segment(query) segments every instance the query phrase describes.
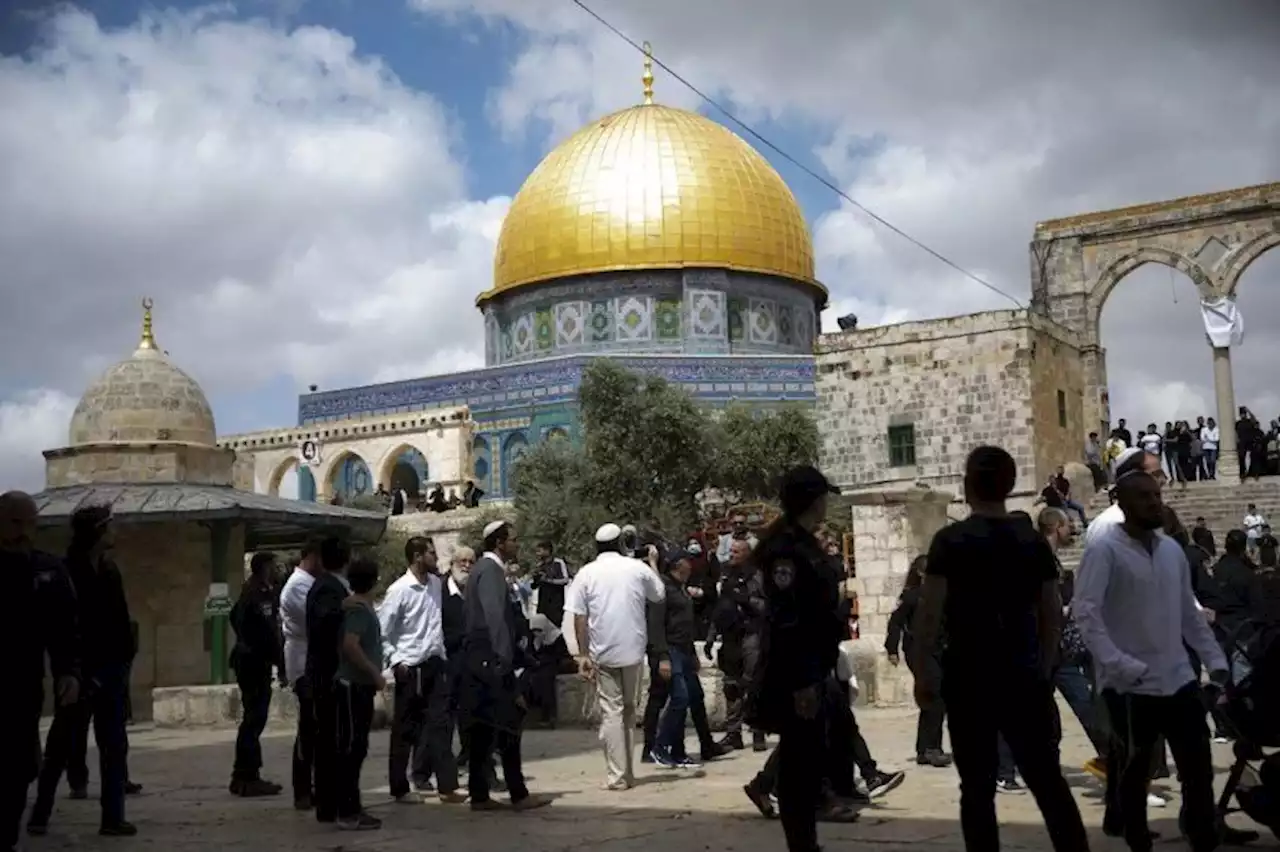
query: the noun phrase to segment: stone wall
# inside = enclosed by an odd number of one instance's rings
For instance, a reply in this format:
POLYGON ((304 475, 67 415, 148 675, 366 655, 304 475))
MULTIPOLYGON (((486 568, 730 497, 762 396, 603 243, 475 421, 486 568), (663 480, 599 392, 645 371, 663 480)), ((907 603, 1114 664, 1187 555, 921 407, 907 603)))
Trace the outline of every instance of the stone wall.
POLYGON ((47 488, 100 483, 129 483, 178 482, 198 484, 231 485, 235 454, 231 450, 205 445, 169 443, 115 443, 80 445, 45 452, 47 488))
POLYGON ((877 705, 909 704, 912 700, 909 673, 903 665, 896 668, 888 664, 884 649, 890 617, 895 608, 912 561, 928 551, 933 535, 948 523, 952 499, 949 491, 934 491, 924 487, 906 490, 859 494, 853 497, 852 526, 856 572, 854 583, 858 594, 860 638, 853 645, 861 701, 877 705))
MULTIPOLYGON (((139 652, 132 669, 131 684, 136 719, 151 719, 151 693, 156 688, 209 683, 211 671, 209 639, 202 612, 213 575, 211 537, 207 527, 192 523, 117 525, 114 557, 120 568, 132 617, 139 625, 139 652)), ((235 527, 228 543, 226 573, 230 597, 237 597, 242 577, 243 530, 235 527)), ((55 553, 65 552, 68 535, 63 529, 41 532, 40 547, 55 553)))
POLYGON ((1026 494, 1039 490, 1043 465, 1077 459, 1081 452, 1080 441, 1058 425, 1057 390, 1067 395, 1068 427, 1080 424, 1080 382, 1075 365, 1080 355, 1074 336, 1044 317, 1020 310, 991 312, 822 335, 816 348, 815 391, 817 399, 816 419, 821 436, 820 467, 840 485, 855 492, 905 488, 919 482, 958 494, 966 455, 977 444, 997 444, 1012 453, 1019 466, 1018 492, 1026 494), (890 459, 889 434, 891 427, 910 428, 914 434, 914 464, 895 466, 890 459))
POLYGON ((422 535, 433 539, 440 564, 444 567, 448 565, 454 551, 459 545, 462 531, 480 516, 482 509, 459 509, 443 513, 427 512, 416 512, 388 518, 388 530, 410 535, 422 535))

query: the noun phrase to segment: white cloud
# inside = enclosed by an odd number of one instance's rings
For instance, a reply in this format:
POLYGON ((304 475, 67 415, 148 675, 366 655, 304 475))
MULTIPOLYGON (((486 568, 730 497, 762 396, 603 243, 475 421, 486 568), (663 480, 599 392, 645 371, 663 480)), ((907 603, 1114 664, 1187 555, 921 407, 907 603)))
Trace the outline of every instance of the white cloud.
POLYGON ((24 321, 7 325, 0 346, 0 397, 12 414, 0 436, 0 471, 25 469, 35 451, 60 442, 40 439, 29 447, 9 438, 9 425, 37 399, 75 398, 97 370, 128 354, 136 340, 140 296, 154 296, 159 341, 213 396, 240 397, 282 376, 299 389, 312 382, 327 386, 411 375, 427 362, 437 371, 476 365, 482 358, 482 324, 472 300, 491 278, 493 244, 508 200, 469 200, 455 144, 459 134, 434 98, 404 86, 379 60, 358 52, 352 38, 321 27, 284 28, 268 21, 236 21, 217 10, 147 13, 133 26, 106 30, 88 13, 65 9, 49 19, 46 38, 24 57, 0 57, 0 98, 7 114, 0 131, 0 254, 5 260, 0 311, 24 321), (55 388, 63 397, 35 397, 25 388, 55 388))
MULTIPOLYGON (((1227 0, 1207 10, 1194 0, 1077 0, 985 0, 920 8, 886 0, 807 0, 802 11, 770 0, 616 0, 592 5, 635 40, 651 40, 657 56, 714 97, 727 100, 746 119, 774 118, 777 126, 817 140, 808 151, 792 142, 791 153, 825 171, 853 197, 977 275, 1024 301, 1029 295, 1028 242, 1039 219, 1280 179, 1280 102, 1267 91, 1280 74, 1280 17, 1269 0, 1227 0)), ((564 0, 409 0, 410 5, 441 20, 514 25, 528 40, 500 91, 493 95, 495 123, 507 132, 533 124, 553 141, 582 116, 598 115, 637 102, 639 60, 634 50, 564 0)), ((842 313, 856 312, 863 325, 1005 307, 1010 304, 844 205, 813 222, 820 276, 833 292, 827 327, 842 313)), ((1184 383, 1183 406, 1213 405, 1212 374, 1197 317, 1149 290, 1169 291, 1163 270, 1142 269, 1118 287, 1102 316, 1114 413, 1142 419, 1134 410, 1166 398, 1146 393, 1147 384, 1184 383)), ((1234 358, 1237 400, 1266 407, 1280 337, 1280 289, 1267 284, 1280 277, 1280 252, 1272 252, 1247 274, 1239 295, 1251 332, 1234 358)), ((658 99, 686 107, 697 102, 678 83, 658 71, 658 99)))
POLYGON ((66 443, 70 418, 77 400, 57 390, 43 389, 23 392, 0 402, 0 491, 19 489, 35 492, 44 487, 44 463, 41 453, 44 449, 62 446, 66 443))

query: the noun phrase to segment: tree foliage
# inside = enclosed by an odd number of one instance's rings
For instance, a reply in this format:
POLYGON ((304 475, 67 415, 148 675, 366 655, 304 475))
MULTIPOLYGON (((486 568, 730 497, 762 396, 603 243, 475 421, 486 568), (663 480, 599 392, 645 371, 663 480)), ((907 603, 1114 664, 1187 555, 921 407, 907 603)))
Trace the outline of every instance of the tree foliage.
POLYGON ((571 564, 580 565, 594 556, 593 531, 605 522, 630 523, 677 537, 697 527, 699 520, 699 494, 715 487, 735 500, 772 499, 778 476, 791 465, 816 461, 818 442, 816 425, 807 411, 797 406, 761 412, 734 405, 722 413, 700 407, 686 391, 661 379, 633 373, 608 360, 599 358, 586 369, 579 390, 579 415, 583 433, 581 442, 543 442, 524 455, 513 470, 515 521, 524 551, 543 538, 554 542, 571 564))

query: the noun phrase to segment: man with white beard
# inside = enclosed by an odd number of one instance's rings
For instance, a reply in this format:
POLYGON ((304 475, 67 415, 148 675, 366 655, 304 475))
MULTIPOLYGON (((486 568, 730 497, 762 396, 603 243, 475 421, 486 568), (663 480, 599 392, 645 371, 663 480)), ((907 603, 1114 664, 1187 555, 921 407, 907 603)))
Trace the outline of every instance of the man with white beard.
POLYGON ((580 570, 569 590, 565 610, 573 615, 580 676, 595 684, 601 720, 599 736, 604 750, 608 790, 624 790, 633 786, 633 743, 639 682, 647 644, 647 604, 665 600, 665 585, 655 568, 621 553, 623 532, 615 523, 601 526, 595 535, 598 557, 580 570))

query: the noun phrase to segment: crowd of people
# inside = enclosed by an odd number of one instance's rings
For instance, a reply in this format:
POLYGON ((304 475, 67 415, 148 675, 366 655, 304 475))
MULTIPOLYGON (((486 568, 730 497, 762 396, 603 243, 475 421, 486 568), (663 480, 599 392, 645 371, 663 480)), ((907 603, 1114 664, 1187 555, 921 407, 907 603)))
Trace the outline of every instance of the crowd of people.
MULTIPOLYGON (((265 778, 260 743, 276 679, 294 690, 299 709, 290 777, 294 807, 342 830, 377 830, 382 822, 364 809, 360 784, 378 694, 392 686, 388 782, 393 799, 525 812, 552 802, 527 788, 522 763, 522 732, 535 720, 555 725, 555 676, 575 670, 588 684, 599 714, 604 788, 621 793, 635 785, 636 733, 642 737, 639 760, 676 773, 747 747, 771 753, 743 792, 763 817, 779 817, 791 852, 816 852, 818 822, 855 822, 863 805, 897 787, 905 775, 879 768, 856 722, 852 662, 842 649, 855 619, 839 548, 824 526, 832 484, 812 466, 786 474, 778 494, 779 518, 753 533, 740 518, 708 554, 697 537, 680 546, 642 539, 633 526, 607 523, 595 531, 596 558, 573 573, 548 542, 538 543, 535 571, 518 571, 516 528, 502 520, 485 526, 481 556, 459 547, 443 567, 430 537, 406 542, 405 569, 376 601, 380 568, 333 536, 309 541, 283 583, 274 554, 256 553, 230 618, 237 638, 231 658, 243 706, 228 789, 239 797, 275 796, 285 788, 265 778), (718 663, 727 711, 725 734, 712 738, 699 671, 704 659, 718 663), (649 684, 643 715, 637 697, 646 666, 649 684), (689 717, 697 737, 696 750, 685 742, 689 717)), ((1173 753, 1182 789, 1181 828, 1197 852, 1253 837, 1222 822, 1214 800, 1210 738, 1232 736, 1216 699, 1225 685, 1249 678, 1254 646, 1280 624, 1275 538, 1254 505, 1224 540, 1222 556, 1201 520, 1189 531, 1161 500, 1166 458, 1140 444, 1113 460, 1114 503, 1089 522, 1080 568, 1065 573, 1054 554, 1077 534, 1064 506, 1047 505, 1035 519, 1006 505, 1018 477, 1013 458, 999 447, 979 447, 967 459, 963 488, 970 515, 943 528, 909 571, 884 647, 890 662, 911 668, 919 712, 915 757, 921 767, 955 767, 961 782, 960 823, 968 850, 998 849, 997 793, 1033 792, 1057 852, 1087 850, 1085 827, 1061 770, 1059 692, 1097 752, 1084 768, 1106 781, 1104 831, 1148 852, 1154 836, 1146 826, 1152 779, 1169 775, 1165 747, 1173 753)), ((6 761, 2 842, 15 846, 31 779, 40 778, 27 832, 46 833, 61 775, 82 791, 84 744, 93 723, 102 772, 102 835, 130 836, 125 705, 128 666, 137 649, 119 571, 111 561, 111 511, 96 506, 77 511, 65 561, 32 549, 35 505, 25 494, 0 495, 0 554, 19 583, 16 617, 5 622, 6 638, 21 650, 20 761, 6 761), (57 711, 41 756, 38 728, 46 654, 54 677, 57 711)))
MULTIPOLYGON (((1118 458, 1128 450, 1138 448, 1162 459, 1162 469, 1170 480, 1180 483, 1218 479, 1222 428, 1213 417, 1199 416, 1194 424, 1186 420, 1166 421, 1162 430, 1154 421, 1134 434, 1123 417, 1103 441, 1095 431, 1088 434, 1083 457, 1094 474, 1095 486, 1099 490, 1114 482, 1118 458)), ((1236 462, 1240 480, 1280 475, 1280 417, 1264 425, 1248 407, 1241 406, 1233 426, 1236 442, 1236 462)))

